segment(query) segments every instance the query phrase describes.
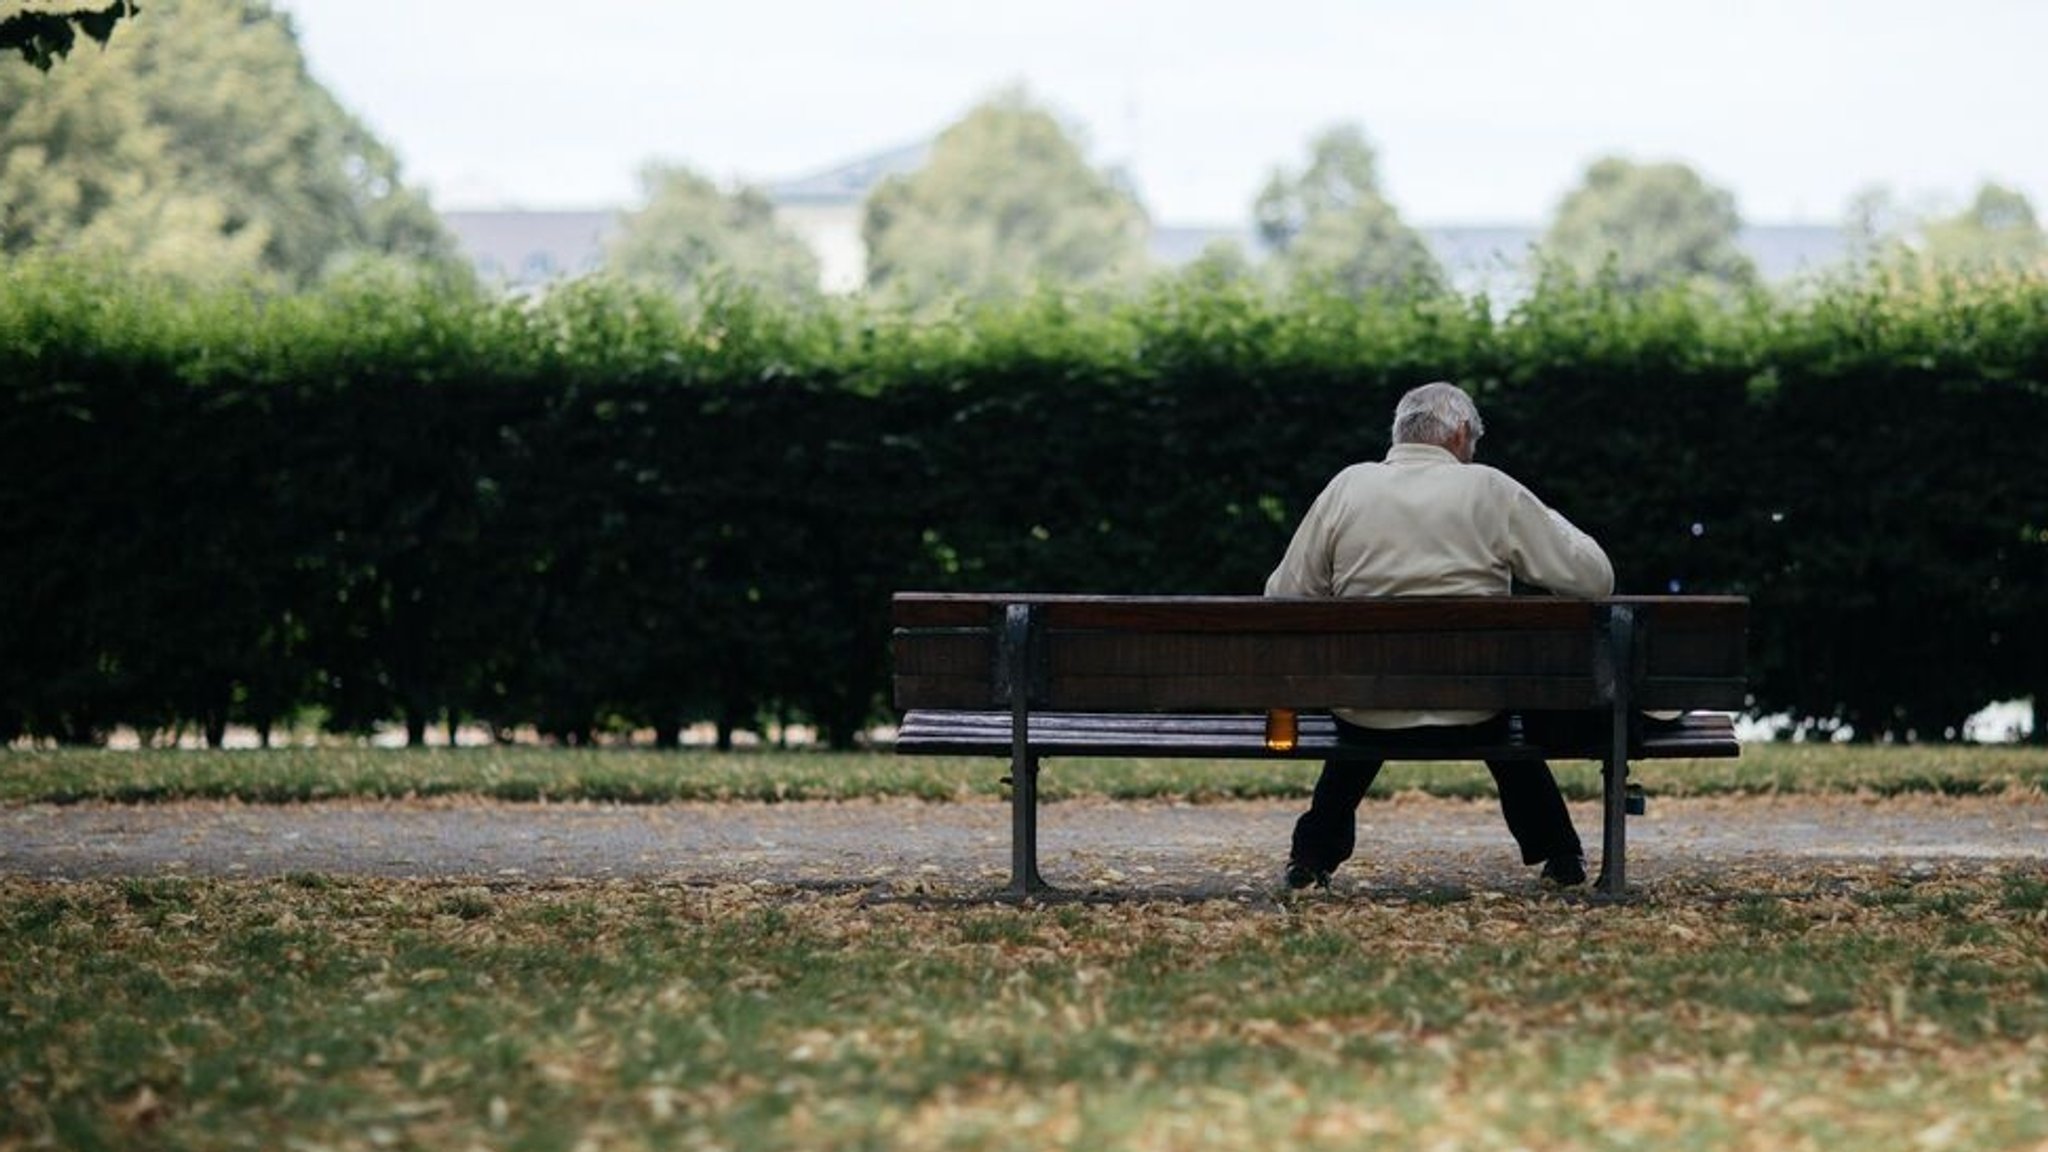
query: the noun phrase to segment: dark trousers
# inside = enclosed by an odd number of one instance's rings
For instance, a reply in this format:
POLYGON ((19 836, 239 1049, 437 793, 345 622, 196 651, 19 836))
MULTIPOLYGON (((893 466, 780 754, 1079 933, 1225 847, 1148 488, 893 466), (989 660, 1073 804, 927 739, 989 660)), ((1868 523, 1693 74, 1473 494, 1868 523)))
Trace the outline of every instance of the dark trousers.
MULTIPOLYGON (((1486 761, 1498 790, 1503 815, 1527 865, 1557 858, 1576 858, 1583 854, 1581 843, 1553 774, 1543 759, 1486 761)), ((1383 760, 1325 760, 1309 809, 1299 818, 1294 829, 1290 862, 1329 873, 1354 854, 1357 809, 1382 767, 1383 760)), ((1338 720, 1340 738, 1353 734, 1378 744, 1396 743, 1420 748, 1504 738, 1506 718, 1499 718, 1477 726, 1406 729, 1392 731, 1361 729, 1338 720)), ((1563 737, 1585 725, 1605 722, 1604 715, 1528 713, 1524 717, 1525 732, 1536 743, 1563 737)))

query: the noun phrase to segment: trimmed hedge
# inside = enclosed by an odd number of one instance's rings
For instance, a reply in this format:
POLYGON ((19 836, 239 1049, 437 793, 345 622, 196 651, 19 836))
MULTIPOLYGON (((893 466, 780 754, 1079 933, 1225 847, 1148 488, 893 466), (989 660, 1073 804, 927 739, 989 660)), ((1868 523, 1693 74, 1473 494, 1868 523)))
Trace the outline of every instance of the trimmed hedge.
POLYGON ((272 726, 315 709, 337 730, 471 718, 582 742, 608 726, 651 727, 665 743, 697 719, 743 728, 770 714, 807 718, 842 745, 885 711, 887 595, 896 588, 1255 592, 1301 511, 1335 469, 1382 453, 1393 399, 1416 382, 1455 378, 1476 392, 1491 429, 1482 450, 1606 543, 1626 592, 1738 592, 1753 596, 1756 708, 1873 735, 1943 738, 1987 700, 2048 693, 2048 283, 2035 279, 1842 282, 1794 300, 1715 301, 1550 285, 1499 319, 1479 300, 1354 301, 1211 284, 1163 284, 1139 299, 1040 298, 918 322, 845 304, 805 312, 715 290, 691 306, 599 281, 518 303, 395 278, 347 282, 305 297, 195 296, 74 268, 17 261, 0 274, 0 734, 92 743, 114 726, 272 726))

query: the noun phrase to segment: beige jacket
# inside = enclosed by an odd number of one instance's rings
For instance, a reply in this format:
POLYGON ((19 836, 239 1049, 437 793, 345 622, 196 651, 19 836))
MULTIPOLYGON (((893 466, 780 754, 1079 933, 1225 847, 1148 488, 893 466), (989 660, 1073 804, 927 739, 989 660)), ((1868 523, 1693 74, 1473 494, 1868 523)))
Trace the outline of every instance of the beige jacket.
MULTIPOLYGON (((1357 597, 1366 596, 1506 596, 1515 578, 1560 595, 1595 599, 1611 594, 1614 580, 1611 562, 1597 543, 1509 476, 1485 465, 1461 463, 1450 451, 1430 444, 1397 444, 1382 462, 1355 464, 1336 475, 1305 514, 1283 558, 1266 582, 1267 596, 1357 597)), ((1386 728, 1474 724, 1490 718, 1493 713, 1461 711, 1407 712, 1339 709, 1339 716, 1365 727, 1386 728)))

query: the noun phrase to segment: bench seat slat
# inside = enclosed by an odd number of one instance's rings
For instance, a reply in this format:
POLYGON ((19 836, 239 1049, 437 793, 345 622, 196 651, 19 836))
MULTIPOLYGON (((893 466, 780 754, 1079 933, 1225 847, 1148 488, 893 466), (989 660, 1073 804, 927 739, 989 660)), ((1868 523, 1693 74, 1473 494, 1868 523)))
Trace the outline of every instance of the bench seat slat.
MULTIPOLYGON (((1547 759, 1603 759, 1605 746, 1544 747, 1496 742, 1435 749, 1400 748, 1376 750, 1370 742, 1339 741, 1335 721, 1326 714, 1310 713, 1300 716, 1298 746, 1290 753, 1276 753, 1265 748, 1263 714, 1146 714, 1042 712, 1029 716, 1029 742, 1034 753, 1045 756, 1185 756, 1209 758, 1266 759, 1384 758, 1408 760, 1463 760, 1541 756, 1547 759)), ((907 713, 897 735, 896 749, 905 753, 1008 756, 1011 751, 1012 719, 1008 712, 916 710, 907 713)), ((1740 755, 1731 716, 1715 713, 1690 713, 1674 726, 1646 730, 1633 758, 1728 758, 1740 755)))

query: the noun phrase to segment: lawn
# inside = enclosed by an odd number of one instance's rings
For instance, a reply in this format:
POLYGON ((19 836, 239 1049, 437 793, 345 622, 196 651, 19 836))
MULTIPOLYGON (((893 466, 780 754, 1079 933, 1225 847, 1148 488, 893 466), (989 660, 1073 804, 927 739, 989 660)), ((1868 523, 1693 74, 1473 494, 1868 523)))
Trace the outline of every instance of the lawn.
POLYGON ((1014 907, 737 887, 581 883, 498 887, 303 877, 263 881, 141 879, 62 883, 0 878, 0 1148, 441 1149, 1643 1148, 2008 1149, 2048 1145, 2048 875, 2029 869, 1956 867, 1904 876, 1864 867, 1665 890, 1628 905, 1484 893, 1433 900, 1103 902, 1014 907))
MULTIPOLYGON (((1629 903, 1488 890, 1144 901, 1109 897, 1017 906, 902 891, 597 881, 505 884, 335 877, 45 880, 0 875, 0 1152, 34 1148, 353 1149, 1433 1149, 2048 1149, 2048 870, 2038 861, 1775 865, 1672 879, 1629 903)), ((761 751, 732 754, 506 748, 418 752, 334 748, 230 752, 0 752, 0 804, 233 797, 252 802, 433 795, 632 802, 996 794, 1001 763, 761 751)), ((2048 778, 2048 750, 1755 745, 1740 760, 1643 765, 1639 778, 1660 794, 1995 793, 2035 805, 2048 778)), ((1213 797, 1303 794, 1310 766, 1132 761, 1048 766, 1054 795, 1213 797)), ((1453 795, 1490 794, 1483 768, 1394 765, 1385 783, 1453 795)), ((1576 795, 1596 792, 1595 768, 1572 764, 1562 774, 1576 795)))
MULTIPOLYGON (((355 797, 466 795, 516 802, 544 800, 640 803, 907 796, 935 800, 998 795, 1008 762, 992 758, 898 757, 885 752, 847 753, 760 750, 663 752, 629 748, 578 750, 504 746, 480 748, 397 750, 353 746, 222 751, 17 750, 0 752, 0 803, 233 799, 257 803, 284 803, 355 797)), ((1746 746, 1738 760, 1650 761, 1633 768, 1635 779, 1664 795, 1842 792, 1976 794, 2048 788, 2048 748, 2021 746, 1872 746, 1761 743, 1746 746)), ((1128 760, 1048 761, 1042 795, 1055 800, 1069 796, 1224 798, 1306 796, 1315 774, 1309 762, 1128 760)), ((1459 797, 1492 796, 1492 782, 1481 766, 1396 764, 1383 775, 1382 790, 1406 788, 1459 797)), ((1556 765, 1567 794, 1581 800, 1599 795, 1599 768, 1590 762, 1556 765)))

